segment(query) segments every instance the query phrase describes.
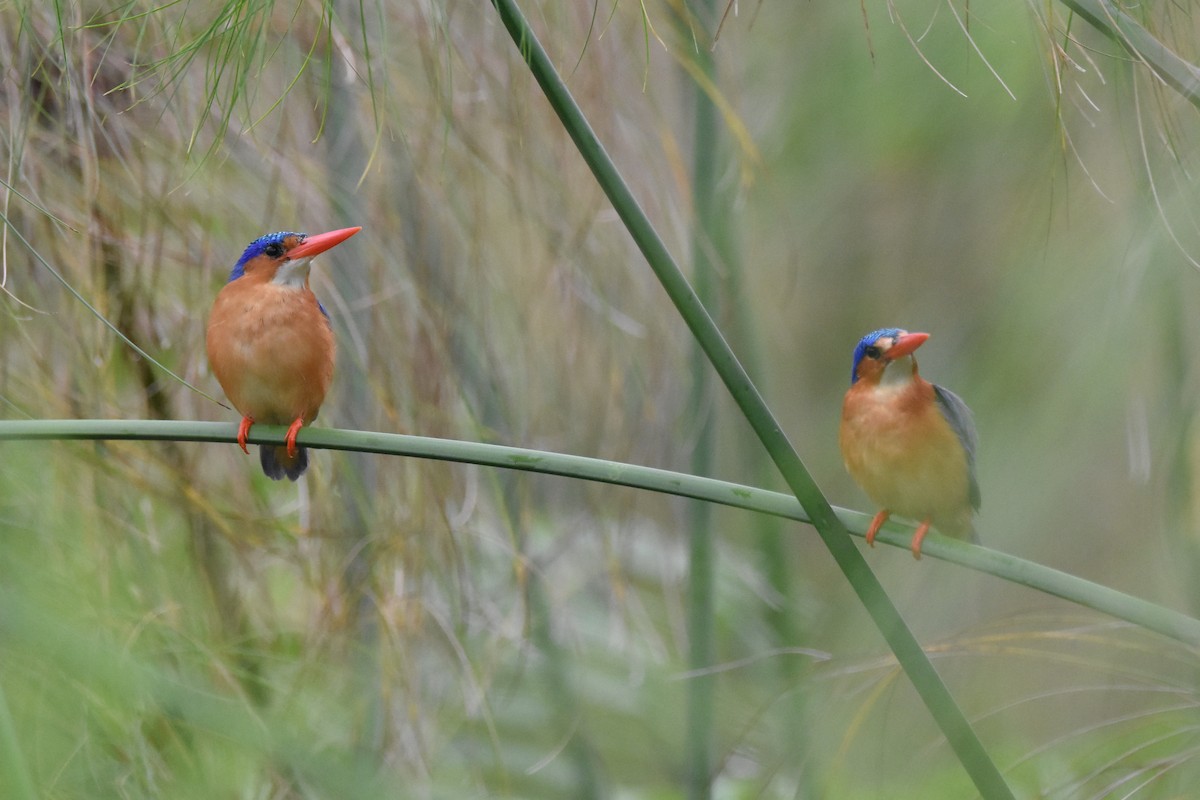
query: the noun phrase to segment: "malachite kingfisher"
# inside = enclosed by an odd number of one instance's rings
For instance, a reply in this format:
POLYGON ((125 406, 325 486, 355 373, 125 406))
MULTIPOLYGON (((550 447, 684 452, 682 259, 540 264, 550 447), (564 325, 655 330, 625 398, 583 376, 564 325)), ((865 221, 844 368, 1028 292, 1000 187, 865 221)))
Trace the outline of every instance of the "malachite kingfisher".
POLYGON ((248 454, 246 440, 253 423, 289 425, 285 446, 260 445, 261 468, 269 478, 297 480, 308 466, 307 451, 295 443, 300 427, 315 420, 332 381, 336 348, 329 318, 308 284, 312 258, 338 245, 361 230, 358 226, 314 235, 294 232, 270 233, 251 242, 233 268, 227 282, 217 296, 207 323, 207 355, 213 372, 233 407, 243 415, 237 434, 238 445, 248 454))
POLYGON ((922 541, 931 526, 947 536, 975 539, 973 516, 981 501, 975 466, 977 435, 970 410, 955 393, 926 381, 919 374, 914 353, 930 336, 887 327, 865 335, 854 349, 850 389, 845 393, 840 430, 840 447, 847 470, 878 508, 865 537, 871 546, 879 529, 892 513, 919 522, 911 547, 914 557, 920 559, 922 541))

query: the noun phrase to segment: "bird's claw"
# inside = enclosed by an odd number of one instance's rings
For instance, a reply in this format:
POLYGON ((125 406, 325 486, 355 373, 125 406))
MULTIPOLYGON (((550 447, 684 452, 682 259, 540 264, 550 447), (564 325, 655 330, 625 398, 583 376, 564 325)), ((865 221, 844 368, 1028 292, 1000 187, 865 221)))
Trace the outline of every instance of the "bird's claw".
POLYGON ((874 517, 866 532, 865 538, 868 545, 874 548, 874 541, 879 530, 889 517, 891 513, 886 509, 881 509, 874 517))
POLYGON ((917 561, 921 559, 921 548, 923 540, 930 529, 930 521, 926 519, 917 529, 911 543, 911 549, 914 557, 917 561))
POLYGON ((247 438, 252 425, 254 424, 253 418, 249 416, 243 416, 238 429, 237 438, 237 442, 241 449, 248 455, 247 438))
POLYGON ((286 445, 287 453, 289 458, 296 458, 297 454, 297 450, 296 437, 304 421, 302 417, 296 419, 288 429, 286 437, 286 445))

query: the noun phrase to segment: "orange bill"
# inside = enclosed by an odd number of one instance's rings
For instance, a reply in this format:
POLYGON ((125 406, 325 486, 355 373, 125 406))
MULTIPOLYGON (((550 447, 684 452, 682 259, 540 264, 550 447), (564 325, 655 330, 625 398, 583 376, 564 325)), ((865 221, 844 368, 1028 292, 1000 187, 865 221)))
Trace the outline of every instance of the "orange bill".
POLYGON ((326 251, 343 242, 360 231, 362 226, 356 226, 308 236, 298 245, 292 248, 287 254, 290 259, 310 258, 326 251))

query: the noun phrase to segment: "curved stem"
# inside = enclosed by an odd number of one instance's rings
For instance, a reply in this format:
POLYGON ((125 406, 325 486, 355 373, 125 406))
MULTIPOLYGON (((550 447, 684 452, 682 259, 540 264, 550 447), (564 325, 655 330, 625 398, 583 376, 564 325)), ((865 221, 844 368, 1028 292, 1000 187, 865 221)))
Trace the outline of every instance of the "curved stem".
MULTIPOLYGON (((695 499, 811 524, 811 520, 794 496, 739 484, 660 469, 566 454, 475 442, 362 431, 303 428, 296 441, 305 447, 412 457, 489 466, 612 484, 695 499)), ((1200 620, 1179 612, 1037 563, 961 541, 931 535, 922 548, 923 557, 940 559, 1079 604, 1193 646, 1200 646, 1200 620)), ((236 444, 236 423, 148 420, 0 420, 0 442, 40 440, 106 440, 179 441, 236 444)), ((876 541, 907 550, 912 534, 912 526, 890 521, 881 528, 876 541)), ((872 516, 843 508, 832 509, 840 524, 852 535, 863 538, 872 516)), ((282 426, 254 425, 248 440, 254 444, 284 444, 287 429, 282 426)))

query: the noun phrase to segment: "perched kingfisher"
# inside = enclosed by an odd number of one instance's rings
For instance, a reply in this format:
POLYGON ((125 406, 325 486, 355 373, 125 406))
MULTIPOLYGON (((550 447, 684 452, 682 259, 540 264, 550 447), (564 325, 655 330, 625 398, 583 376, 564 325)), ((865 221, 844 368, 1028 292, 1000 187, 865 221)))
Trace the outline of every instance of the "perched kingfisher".
POLYGON ((872 520, 865 538, 872 547, 877 532, 892 513, 920 522, 910 546, 915 558, 920 559, 921 544, 931 525, 945 535, 975 539, 972 513, 980 507, 981 498, 975 470, 977 435, 970 410, 955 393, 926 381, 919 374, 914 353, 930 336, 889 327, 865 335, 854 350, 850 387, 844 398, 840 431, 840 447, 847 470, 880 509, 872 520))
POLYGON ((230 402, 243 416, 238 431, 238 444, 247 455, 246 439, 253 423, 289 424, 285 446, 260 445, 260 461, 268 478, 297 480, 308 466, 307 451, 295 442, 299 429, 316 417, 331 383, 335 357, 335 342, 327 313, 308 285, 311 260, 359 232, 362 227, 352 227, 310 236, 304 233, 280 232, 268 234, 251 242, 233 268, 228 281, 217 296, 207 323, 207 353, 211 368, 230 402))

